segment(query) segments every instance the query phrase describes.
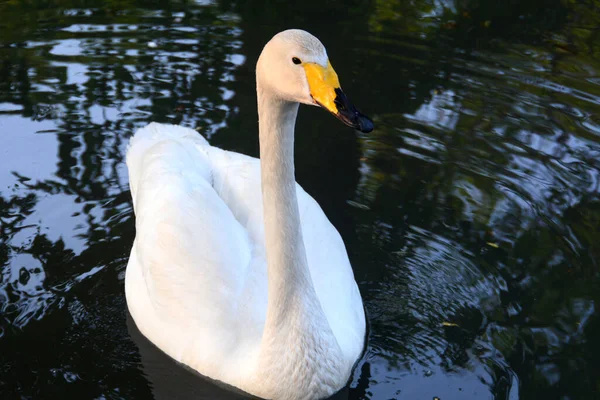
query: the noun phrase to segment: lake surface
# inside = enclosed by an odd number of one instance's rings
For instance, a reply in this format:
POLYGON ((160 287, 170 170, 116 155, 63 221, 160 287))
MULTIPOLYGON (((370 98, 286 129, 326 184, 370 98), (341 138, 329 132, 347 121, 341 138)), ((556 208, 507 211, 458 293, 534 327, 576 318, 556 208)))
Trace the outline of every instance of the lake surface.
POLYGON ((377 124, 374 132, 365 135, 349 129, 322 110, 302 106, 297 124, 296 155, 297 180, 320 204, 345 241, 371 324, 369 347, 342 399, 600 399, 600 1, 355 0, 348 2, 306 0, 297 5, 286 1, 123 1, 0 1, 0 398, 7 399, 75 398, 80 399, 218 399, 241 398, 187 372, 143 340, 127 316, 124 294, 124 272, 134 234, 134 221, 124 157, 128 139, 137 129, 152 121, 176 123, 196 129, 216 146, 258 157, 254 66, 263 45, 279 30, 293 27, 307 29, 323 41, 348 97, 377 124))

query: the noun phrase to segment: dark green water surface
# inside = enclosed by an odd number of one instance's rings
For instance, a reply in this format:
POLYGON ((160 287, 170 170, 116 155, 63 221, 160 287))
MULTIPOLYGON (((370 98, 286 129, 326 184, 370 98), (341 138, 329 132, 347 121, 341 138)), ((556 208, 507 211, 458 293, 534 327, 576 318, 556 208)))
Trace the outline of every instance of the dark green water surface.
POLYGON ((341 399, 600 399, 600 2, 595 0, 503 1, 498 0, 242 1, 174 1, 0 0, 0 399, 223 399, 238 398, 177 366, 141 338, 127 318, 123 279, 135 227, 124 158, 127 142, 135 130, 152 121, 169 122, 195 128, 217 146, 258 157, 254 66, 263 45, 274 33, 290 27, 307 29, 323 41, 348 97, 377 124, 372 134, 358 134, 317 108, 301 107, 297 128, 296 179, 317 200, 343 237, 372 323, 368 350, 341 399))

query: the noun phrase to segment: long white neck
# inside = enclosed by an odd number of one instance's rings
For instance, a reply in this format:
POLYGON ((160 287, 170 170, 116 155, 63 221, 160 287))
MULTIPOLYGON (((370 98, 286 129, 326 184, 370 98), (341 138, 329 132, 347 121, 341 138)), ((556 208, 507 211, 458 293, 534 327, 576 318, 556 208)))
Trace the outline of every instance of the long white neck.
MULTIPOLYGON (((328 386, 340 385, 336 382, 338 371, 328 371, 335 368, 341 353, 317 297, 309 271, 301 228, 294 172, 294 128, 299 104, 280 99, 258 86, 258 98, 260 154, 268 279, 268 299, 267 312, 260 353, 260 367, 271 380, 284 375, 288 383, 291 376, 309 386, 316 384, 324 390, 329 390, 328 386), (324 377, 331 382, 314 382, 315 376, 324 377)), ((293 398, 285 394, 286 387, 282 387, 283 392, 264 394, 283 398, 293 398)), ((277 382, 271 382, 271 387, 277 386, 277 382)))
POLYGON ((285 320, 287 312, 291 306, 298 306, 297 302, 308 296, 315 295, 308 268, 301 228, 296 189, 294 169, 294 126, 298 110, 298 104, 277 99, 262 92, 259 96, 259 130, 262 190, 268 269, 268 289, 269 305, 267 313, 267 320, 272 322, 285 320))

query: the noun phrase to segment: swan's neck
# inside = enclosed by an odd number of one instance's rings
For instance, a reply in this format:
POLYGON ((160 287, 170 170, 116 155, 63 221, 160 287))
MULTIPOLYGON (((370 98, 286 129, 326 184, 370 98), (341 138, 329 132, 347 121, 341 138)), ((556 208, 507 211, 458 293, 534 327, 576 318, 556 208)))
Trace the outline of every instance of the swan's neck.
POLYGON ((259 374, 271 382, 263 382, 271 391, 262 395, 269 398, 296 398, 285 392, 291 388, 280 386, 285 382, 293 380, 315 392, 329 393, 334 387, 338 387, 345 371, 339 371, 341 351, 327 321, 317 297, 310 274, 302 235, 294 172, 294 127, 299 104, 281 100, 261 90, 259 85, 258 90, 261 171, 268 277, 268 299, 266 320, 260 349, 259 374))
POLYGON ((305 306, 304 301, 314 300, 315 295, 308 267, 302 235, 296 189, 294 169, 294 126, 298 110, 298 104, 280 100, 259 91, 259 123, 261 174, 268 271, 268 299, 267 326, 288 323, 290 311, 305 306))

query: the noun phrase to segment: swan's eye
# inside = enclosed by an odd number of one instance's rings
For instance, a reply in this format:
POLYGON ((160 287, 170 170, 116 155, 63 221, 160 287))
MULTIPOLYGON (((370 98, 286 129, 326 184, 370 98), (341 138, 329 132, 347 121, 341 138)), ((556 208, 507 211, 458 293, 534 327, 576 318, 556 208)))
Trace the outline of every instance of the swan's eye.
POLYGON ((292 60, 294 64, 298 65, 302 63, 302 62, 299 58, 295 57, 293 57, 292 60))

